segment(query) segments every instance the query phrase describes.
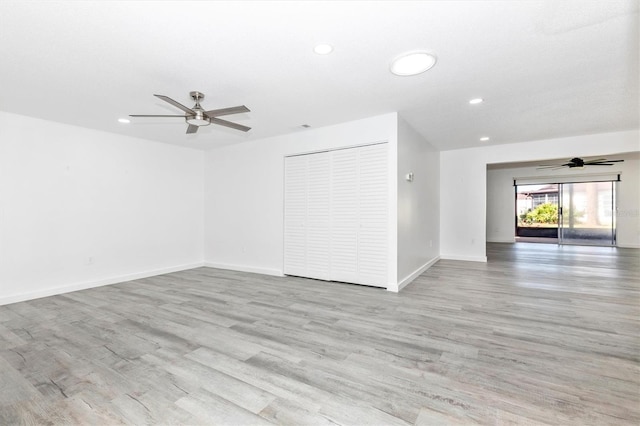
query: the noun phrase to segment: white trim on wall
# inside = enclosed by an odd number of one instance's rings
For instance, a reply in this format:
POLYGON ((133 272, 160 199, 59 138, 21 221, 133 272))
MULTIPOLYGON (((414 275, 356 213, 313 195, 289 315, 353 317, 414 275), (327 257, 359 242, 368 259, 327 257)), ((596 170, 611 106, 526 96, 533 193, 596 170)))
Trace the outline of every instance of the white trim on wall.
POLYGON ((300 156, 304 155, 315 154, 325 152, 331 152, 336 151, 356 148, 377 145, 383 144, 387 144, 390 142, 386 140, 381 140, 372 142, 356 144, 352 145, 347 145, 339 147, 323 149, 310 151, 298 152, 284 155, 284 158, 300 156))
POLYGON ((397 292, 399 291, 412 282, 428 269, 441 259, 441 256, 436 256, 417 269, 399 282, 397 286, 389 287, 387 291, 397 292))
POLYGON ((468 261, 477 262, 481 262, 486 263, 487 261, 487 257, 485 256, 462 256, 447 254, 441 254, 439 259, 446 260, 468 261))
POLYGON ((256 267, 244 265, 232 264, 228 264, 212 262, 204 262, 203 266, 207 267, 212 268, 244 272, 260 274, 274 276, 284 277, 285 276, 282 270, 267 268, 256 267))
POLYGON ((80 282, 72 284, 17 294, 0 298, 0 306, 25 301, 77 291, 86 289, 130 281, 192 269, 205 266, 203 262, 197 262, 195 263, 187 264, 128 274, 101 279, 97 280, 80 282))
POLYGON ((495 239, 487 237, 487 242, 492 243, 514 243, 516 242, 515 237, 514 237, 510 239, 505 239, 497 238, 495 239))

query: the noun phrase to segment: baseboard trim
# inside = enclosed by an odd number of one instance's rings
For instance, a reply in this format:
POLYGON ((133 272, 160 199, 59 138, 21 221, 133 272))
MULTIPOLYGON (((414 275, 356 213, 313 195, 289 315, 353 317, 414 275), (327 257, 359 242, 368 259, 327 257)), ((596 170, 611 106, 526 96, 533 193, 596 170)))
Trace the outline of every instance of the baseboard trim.
POLYGON ((508 239, 490 239, 492 240, 487 239, 486 243, 514 243, 516 242, 515 238, 512 238, 508 239))
POLYGON ((432 266, 439 260, 440 260, 440 256, 436 256, 428 261, 406 277, 402 280, 396 285, 387 287, 387 291, 398 292, 406 286, 413 281, 425 271, 432 266))
POLYGON ((0 306, 57 295, 97 287, 125 282, 150 277, 186 270, 192 269, 204 266, 203 261, 194 263, 179 265, 173 267, 163 268, 135 273, 122 275, 90 281, 86 281, 72 284, 12 295, 10 296, 0 297, 0 306))
POLYGON ((639 249, 640 247, 640 245, 630 244, 617 244, 616 247, 621 248, 639 249))
POLYGON ((207 267, 220 269, 237 271, 242 272, 254 273, 266 275, 284 277, 283 271, 275 269, 267 268, 254 267, 245 265, 229 264, 220 263, 212 262, 204 262, 204 266, 207 267))
POLYGON ((486 263, 487 261, 487 257, 485 256, 469 256, 447 255, 443 255, 441 254, 439 259, 446 260, 468 261, 486 263))

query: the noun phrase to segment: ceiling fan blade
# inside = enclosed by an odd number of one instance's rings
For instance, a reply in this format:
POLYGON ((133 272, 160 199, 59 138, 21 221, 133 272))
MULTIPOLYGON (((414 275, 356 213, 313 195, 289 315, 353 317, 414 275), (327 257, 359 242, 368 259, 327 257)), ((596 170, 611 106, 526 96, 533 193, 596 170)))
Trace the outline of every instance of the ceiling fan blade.
POLYGON ((557 164, 559 165, 547 165, 536 167, 536 170, 559 170, 564 168, 568 166, 568 165, 565 164, 561 165, 557 164))
POLYGON ((614 164, 606 163, 585 163, 585 165, 594 166, 611 166, 614 164))
POLYGON ((186 134, 191 134, 196 133, 199 127, 195 125, 189 124, 188 128, 187 126, 186 134))
POLYGON ((128 115, 131 117, 179 117, 184 118, 187 116, 183 115, 128 115))
POLYGON ((240 113, 247 112, 251 112, 246 106, 242 105, 238 106, 206 111, 206 115, 213 118, 214 117, 227 115, 240 113))
POLYGON ((190 114, 195 114, 195 112, 191 109, 166 96, 154 94, 154 96, 155 96, 169 103, 186 112, 190 114))
POLYGON ((210 119, 212 123, 231 128, 246 132, 250 130, 251 128, 246 126, 231 122, 213 117, 210 118, 210 119))
POLYGON ((625 160, 592 160, 594 161, 585 162, 586 165, 593 165, 604 164, 613 163, 622 162, 625 160))

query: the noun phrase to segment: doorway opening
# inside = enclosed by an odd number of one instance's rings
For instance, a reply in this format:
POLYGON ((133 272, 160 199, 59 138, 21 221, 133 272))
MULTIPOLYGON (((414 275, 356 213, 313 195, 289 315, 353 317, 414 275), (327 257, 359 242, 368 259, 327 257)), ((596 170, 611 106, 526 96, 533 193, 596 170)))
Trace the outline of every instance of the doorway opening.
POLYGON ((616 246, 616 181, 601 181, 566 183, 530 184, 518 184, 514 181, 516 205, 515 232, 516 241, 556 243, 561 244, 616 246))

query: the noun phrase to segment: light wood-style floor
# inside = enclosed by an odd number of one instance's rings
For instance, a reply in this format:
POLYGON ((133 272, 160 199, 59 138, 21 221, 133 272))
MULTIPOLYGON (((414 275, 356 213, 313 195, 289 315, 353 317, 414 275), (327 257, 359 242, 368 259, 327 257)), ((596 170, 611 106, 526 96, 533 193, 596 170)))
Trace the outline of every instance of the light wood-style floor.
POLYGON ((203 268, 0 307, 0 424, 151 424, 246 425, 270 423, 300 425, 492 424, 637 425, 640 421, 640 271, 638 250, 537 244, 489 244, 487 264, 455 261, 440 261, 399 294, 373 288, 288 277, 282 278, 203 268))

